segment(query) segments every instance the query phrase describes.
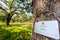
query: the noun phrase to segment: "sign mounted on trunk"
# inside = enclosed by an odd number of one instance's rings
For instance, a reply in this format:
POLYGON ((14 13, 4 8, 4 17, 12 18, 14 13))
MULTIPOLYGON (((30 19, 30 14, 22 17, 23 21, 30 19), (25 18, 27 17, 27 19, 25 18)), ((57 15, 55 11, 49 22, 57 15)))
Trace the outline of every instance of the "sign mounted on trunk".
POLYGON ((55 39, 59 39, 59 28, 58 21, 57 20, 53 20, 51 21, 41 21, 35 22, 35 25, 34 32, 48 37, 55 39))

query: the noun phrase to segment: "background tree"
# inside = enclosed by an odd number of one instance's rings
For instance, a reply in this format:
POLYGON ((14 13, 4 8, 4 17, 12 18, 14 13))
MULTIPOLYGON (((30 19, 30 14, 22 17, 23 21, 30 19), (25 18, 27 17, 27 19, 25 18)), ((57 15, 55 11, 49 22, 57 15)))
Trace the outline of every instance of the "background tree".
POLYGON ((11 19, 14 14, 19 14, 19 13, 21 10, 25 12, 31 12, 32 7, 31 6, 31 2, 33 1, 29 0, 0 0, 0 8, 1 12, 3 12, 5 14, 6 20, 7 25, 9 25, 11 19))

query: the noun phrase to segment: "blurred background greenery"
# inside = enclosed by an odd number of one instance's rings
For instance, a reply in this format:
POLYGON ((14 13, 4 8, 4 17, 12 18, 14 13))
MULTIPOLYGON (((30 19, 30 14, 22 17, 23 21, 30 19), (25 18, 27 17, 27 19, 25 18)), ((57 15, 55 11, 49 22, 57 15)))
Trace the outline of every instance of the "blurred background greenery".
POLYGON ((30 40, 32 29, 32 23, 26 22, 22 22, 24 23, 10 23, 9 27, 8 25, 7 27, 5 23, 0 23, 0 40, 30 40))
POLYGON ((0 40, 30 40, 32 29, 32 0, 0 0, 0 40))

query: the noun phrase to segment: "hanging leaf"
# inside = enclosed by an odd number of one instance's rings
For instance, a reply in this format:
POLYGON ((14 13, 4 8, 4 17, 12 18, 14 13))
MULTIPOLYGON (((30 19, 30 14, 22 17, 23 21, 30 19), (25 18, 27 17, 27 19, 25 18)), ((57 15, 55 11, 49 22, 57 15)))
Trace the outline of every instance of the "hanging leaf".
POLYGON ((14 0, 7 0, 8 2, 12 2, 14 0))

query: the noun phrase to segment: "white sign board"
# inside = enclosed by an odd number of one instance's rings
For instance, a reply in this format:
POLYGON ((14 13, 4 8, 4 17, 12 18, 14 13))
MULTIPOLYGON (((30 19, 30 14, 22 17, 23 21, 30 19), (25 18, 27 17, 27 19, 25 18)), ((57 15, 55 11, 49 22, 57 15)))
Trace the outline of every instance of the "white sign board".
POLYGON ((56 39, 59 39, 59 30, 58 21, 54 20, 50 21, 43 21, 35 22, 35 25, 34 32, 48 37, 56 39))

